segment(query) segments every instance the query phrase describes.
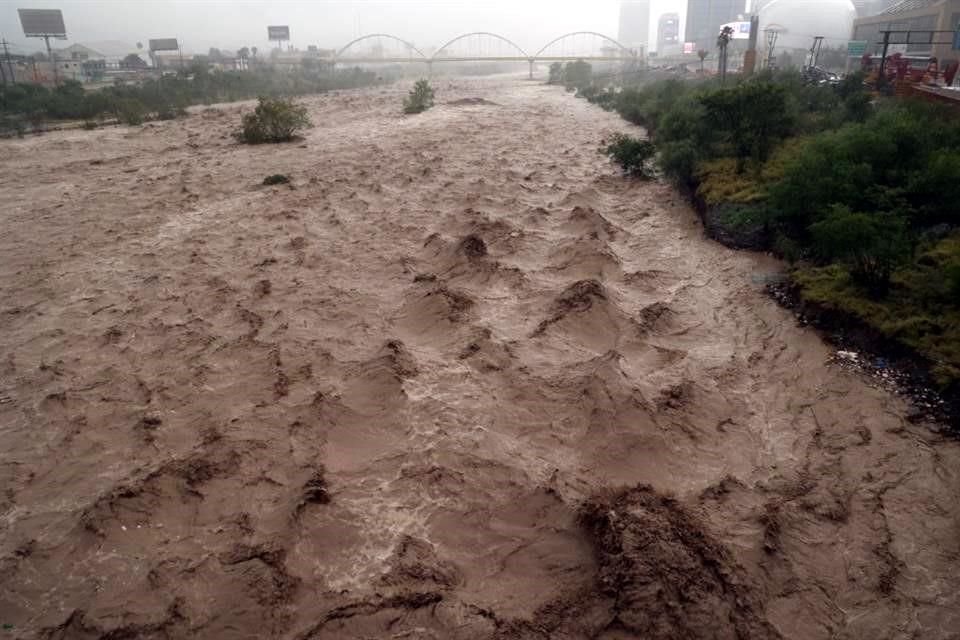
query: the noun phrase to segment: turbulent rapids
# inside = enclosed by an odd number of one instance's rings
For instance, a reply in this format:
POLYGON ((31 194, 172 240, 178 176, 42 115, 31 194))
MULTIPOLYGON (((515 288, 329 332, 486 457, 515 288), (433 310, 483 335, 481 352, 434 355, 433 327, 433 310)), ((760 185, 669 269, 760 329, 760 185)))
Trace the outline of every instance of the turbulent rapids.
POLYGON ((728 250, 706 239, 694 214, 667 183, 624 179, 597 151, 603 139, 633 127, 557 88, 502 78, 438 82, 438 107, 414 117, 399 113, 406 86, 350 91, 305 99, 315 125, 300 143, 240 146, 229 136, 249 104, 197 109, 186 119, 137 127, 65 132, 2 142, 0 266, 0 621, 14 638, 184 638, 691 639, 955 638, 960 624, 960 447, 904 420, 904 402, 830 362, 831 349, 763 294, 762 281, 781 266, 765 256, 728 250), (289 174, 290 185, 261 186, 264 175, 289 174))

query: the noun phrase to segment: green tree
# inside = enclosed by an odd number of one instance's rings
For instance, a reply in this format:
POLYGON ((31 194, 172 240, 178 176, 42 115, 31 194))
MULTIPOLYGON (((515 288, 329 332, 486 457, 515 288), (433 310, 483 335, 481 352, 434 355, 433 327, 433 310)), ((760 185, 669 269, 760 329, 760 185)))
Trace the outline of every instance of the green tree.
POLYGON ((685 185, 692 185, 696 171, 697 163, 709 154, 713 132, 706 115, 706 109, 696 96, 686 95, 676 101, 672 107, 662 116, 657 132, 657 139, 660 152, 659 164, 665 173, 685 185))
POLYGON ((789 132, 790 123, 786 111, 784 88, 768 82, 747 82, 735 87, 720 90, 704 95, 701 100, 706 108, 708 120, 725 134, 726 140, 731 146, 737 159, 737 171, 742 173, 746 160, 752 159, 757 170, 765 162, 776 143, 789 132))
POLYGON ((590 64, 582 60, 567 63, 564 68, 564 84, 569 89, 581 89, 589 86, 592 80, 592 68, 590 64))
POLYGON ((563 64, 558 61, 552 63, 549 68, 548 84, 561 84, 563 81, 563 64))

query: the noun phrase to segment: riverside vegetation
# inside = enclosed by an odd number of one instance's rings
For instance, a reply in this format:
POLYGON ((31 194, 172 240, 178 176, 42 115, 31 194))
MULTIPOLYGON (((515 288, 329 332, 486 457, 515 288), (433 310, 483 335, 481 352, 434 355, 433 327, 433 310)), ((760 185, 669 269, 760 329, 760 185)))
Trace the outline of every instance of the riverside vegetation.
POLYGON ((434 91, 427 79, 421 79, 416 81, 413 88, 404 100, 403 107, 404 113, 409 114, 414 114, 421 113, 431 108, 434 103, 434 91))
POLYGON ((261 96, 253 113, 245 114, 242 118, 242 127, 235 135, 238 141, 250 144, 275 143, 291 141, 295 138, 298 132, 311 126, 306 107, 289 99, 281 98, 272 98, 261 96))
POLYGON ((184 74, 160 79, 147 79, 137 84, 106 87, 98 90, 87 90, 78 82, 70 80, 53 89, 33 84, 16 84, 0 88, 0 132, 24 132, 28 129, 41 131, 49 121, 82 120, 92 129, 100 120, 114 118, 125 124, 135 125, 151 119, 171 119, 184 114, 186 106, 240 100, 260 96, 301 95, 368 86, 377 83, 377 74, 356 69, 339 71, 303 69, 288 73, 265 67, 242 71, 210 72, 205 65, 195 65, 184 74))
POLYGON ((694 196, 708 223, 734 245, 774 251, 794 265, 789 277, 801 302, 855 321, 895 348, 924 358, 933 383, 952 395, 960 392, 960 209, 960 118, 946 108, 897 98, 873 99, 855 74, 834 87, 804 85, 796 74, 761 75, 724 88, 713 82, 662 81, 638 88, 609 89, 581 86, 580 95, 646 129, 656 141, 662 171, 694 196))

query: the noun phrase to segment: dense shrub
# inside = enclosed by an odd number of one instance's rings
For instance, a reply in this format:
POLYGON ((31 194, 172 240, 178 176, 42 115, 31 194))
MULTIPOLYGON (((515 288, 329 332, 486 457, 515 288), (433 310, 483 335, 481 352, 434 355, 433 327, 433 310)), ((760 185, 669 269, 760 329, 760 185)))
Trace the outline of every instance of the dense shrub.
POLYGON ((673 177, 682 184, 691 185, 698 164, 706 159, 714 132, 706 116, 706 109, 694 95, 683 95, 674 99, 672 105, 660 119, 660 124, 657 130, 657 138, 661 154, 660 158, 661 166, 666 174, 673 177))
POLYGON ((549 68, 548 84, 561 84, 563 81, 563 63, 558 61, 552 63, 549 68))
POLYGON ((143 123, 146 112, 146 108, 142 103, 135 99, 131 98, 124 98, 117 102, 115 108, 115 114, 118 120, 122 123, 130 125, 139 125, 143 123))
POLYGON ((810 227, 813 251, 823 260, 840 262, 847 265, 854 279, 866 286, 871 293, 882 294, 886 292, 893 269, 907 257, 910 247, 906 234, 906 226, 903 219, 889 214, 883 215, 851 212, 847 207, 835 204, 824 218, 810 227))
POLYGON ((583 97, 590 99, 599 91, 592 86, 593 79, 592 66, 583 59, 567 63, 555 62, 551 64, 549 69, 548 84, 563 84, 569 92, 575 90, 583 97))
POLYGON ((640 176, 646 175, 646 163, 653 157, 655 150, 653 143, 648 140, 642 140, 621 134, 614 134, 611 142, 605 149, 606 154, 619 164, 626 174, 640 176))
POLYGON ((782 179, 771 187, 770 196, 780 224, 794 234, 799 234, 836 204, 847 206, 854 211, 893 213, 905 217, 915 229, 941 224, 958 225, 960 218, 955 203, 960 195, 960 124, 947 113, 921 105, 897 104, 880 109, 865 122, 848 124, 835 131, 821 134, 805 145, 787 165, 782 179))
POLYGON ((432 107, 434 103, 434 91, 427 79, 421 79, 416 82, 413 88, 405 99, 403 105, 404 113, 411 114, 421 113, 432 107))
POLYGON ((236 135, 240 141, 249 144, 274 143, 285 142, 294 139, 297 132, 311 126, 307 113, 306 107, 298 104, 289 99, 260 97, 254 112, 243 116, 241 129, 236 135))
POLYGON ((282 184, 287 184, 290 182, 290 178, 284 174, 273 174, 264 178, 261 184, 268 186, 282 184))
POLYGON ((563 74, 563 81, 565 86, 569 89, 583 89, 591 85, 592 79, 592 68, 590 64, 582 60, 578 60, 573 62, 569 62, 564 65, 563 74))

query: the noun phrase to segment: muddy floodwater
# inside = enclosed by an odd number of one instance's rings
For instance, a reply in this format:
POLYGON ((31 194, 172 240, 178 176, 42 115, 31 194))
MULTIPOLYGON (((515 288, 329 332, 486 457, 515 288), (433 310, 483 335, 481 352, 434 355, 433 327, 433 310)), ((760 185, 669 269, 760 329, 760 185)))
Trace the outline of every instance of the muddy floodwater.
POLYGON ((610 134, 639 129, 556 88, 517 79, 438 80, 436 108, 415 117, 400 114, 405 85, 305 98, 314 125, 298 143, 240 146, 229 135, 250 103, 196 108, 183 120, 0 140, 0 638, 567 639, 951 639, 960 637, 960 446, 925 426, 909 424, 904 401, 830 361, 832 350, 763 294, 763 282, 781 266, 765 256, 729 250, 707 239, 684 198, 665 182, 624 180, 597 149, 610 134), (291 185, 261 186, 265 175, 289 174, 291 185))

